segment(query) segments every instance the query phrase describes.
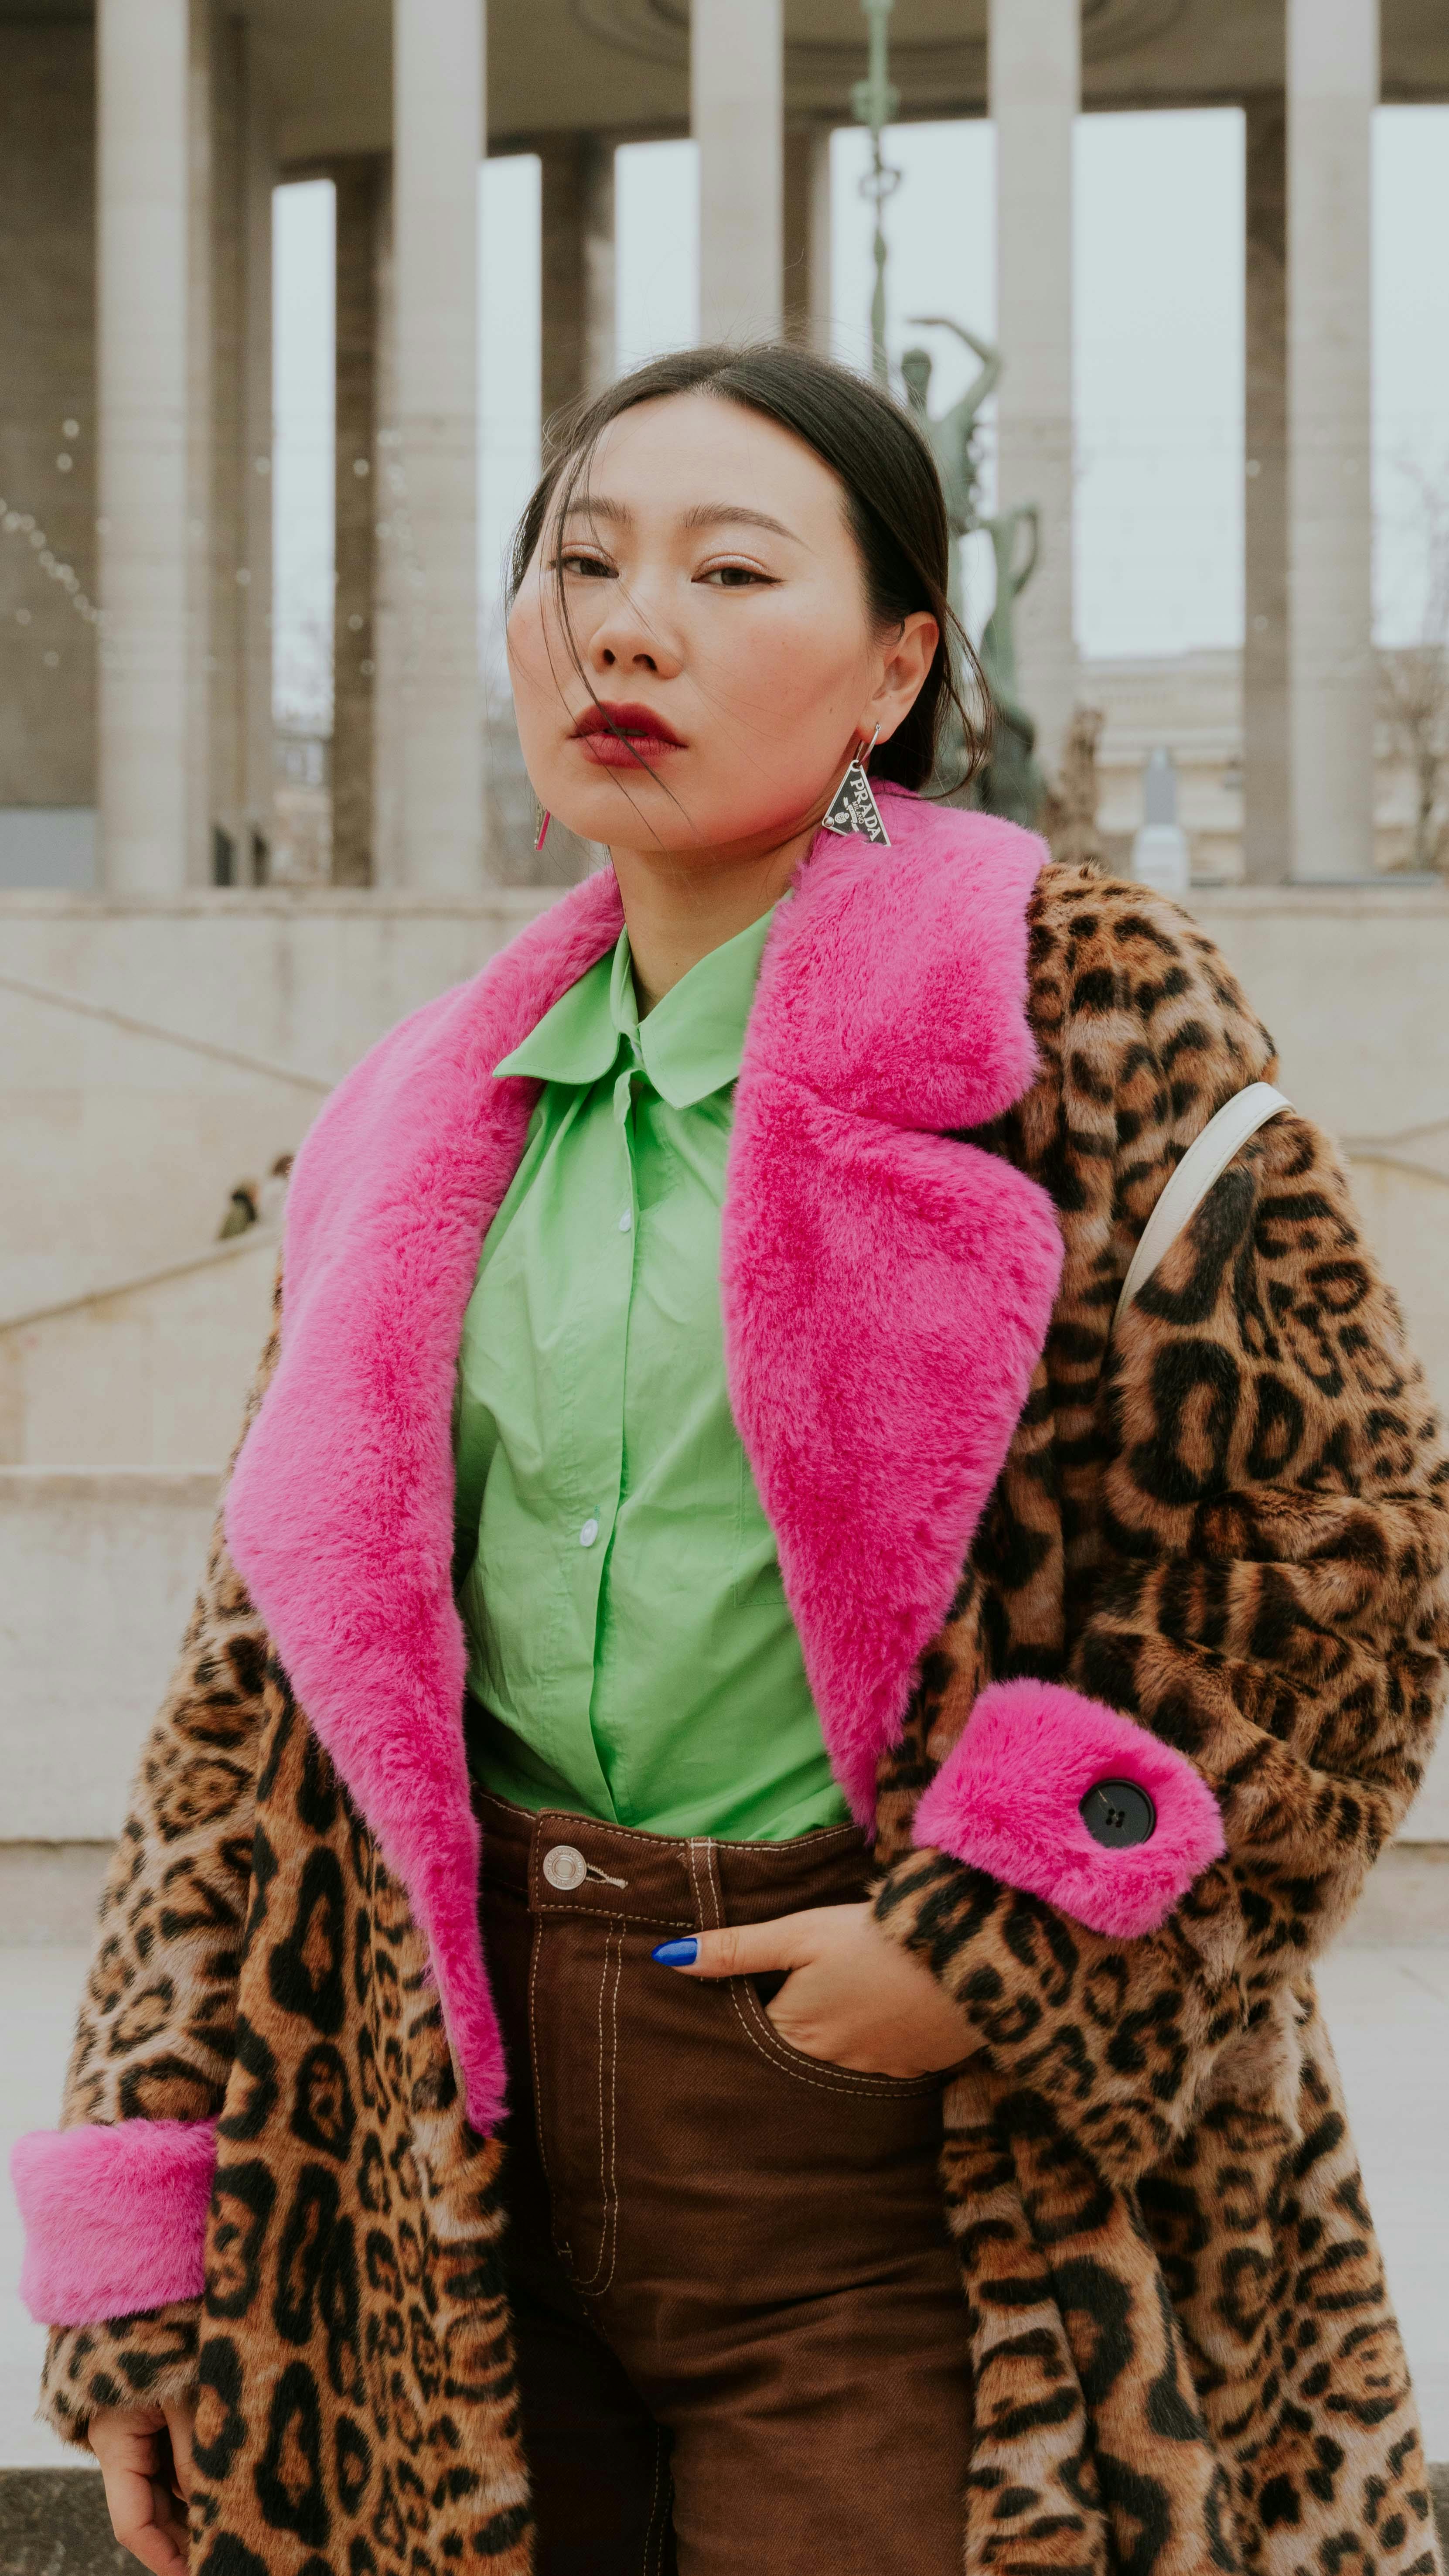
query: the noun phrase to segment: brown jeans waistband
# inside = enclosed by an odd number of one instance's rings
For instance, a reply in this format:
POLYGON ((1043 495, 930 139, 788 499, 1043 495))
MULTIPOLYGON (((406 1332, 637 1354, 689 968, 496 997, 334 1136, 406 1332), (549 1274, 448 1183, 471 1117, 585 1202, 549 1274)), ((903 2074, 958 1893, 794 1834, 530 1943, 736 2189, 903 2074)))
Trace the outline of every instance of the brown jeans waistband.
POLYGON ((678 1929, 705 1929, 717 1919, 712 1888, 718 1888, 727 1922, 764 1922, 790 1912, 863 1899, 873 1874, 872 1847, 856 1825, 819 1830, 778 1843, 666 1837, 561 1811, 531 1813, 477 1788, 473 1798, 483 1834, 482 1885, 484 1901, 497 1894, 524 1902, 536 1913, 579 1913, 621 1917, 678 1929))

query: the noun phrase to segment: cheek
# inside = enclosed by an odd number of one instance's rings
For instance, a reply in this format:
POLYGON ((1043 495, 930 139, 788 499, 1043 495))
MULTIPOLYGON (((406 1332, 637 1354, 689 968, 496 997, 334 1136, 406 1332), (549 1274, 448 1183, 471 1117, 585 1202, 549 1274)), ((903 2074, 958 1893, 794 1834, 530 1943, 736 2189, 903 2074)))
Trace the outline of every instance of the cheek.
POLYGON ((525 764, 538 782, 559 742, 566 683, 573 665, 567 641, 539 588, 531 585, 520 594, 506 624, 506 645, 514 714, 525 764))
POLYGON ((516 696, 534 700, 546 690, 555 695, 557 686, 550 660, 550 649, 554 641, 547 631, 543 603, 536 587, 531 584, 519 596, 507 622, 506 639, 509 668, 516 696))
POLYGON ((867 646, 847 608, 839 613, 774 604, 709 654, 709 694, 719 709, 756 731, 763 729, 779 741, 817 735, 830 742, 855 717, 866 680, 867 646))

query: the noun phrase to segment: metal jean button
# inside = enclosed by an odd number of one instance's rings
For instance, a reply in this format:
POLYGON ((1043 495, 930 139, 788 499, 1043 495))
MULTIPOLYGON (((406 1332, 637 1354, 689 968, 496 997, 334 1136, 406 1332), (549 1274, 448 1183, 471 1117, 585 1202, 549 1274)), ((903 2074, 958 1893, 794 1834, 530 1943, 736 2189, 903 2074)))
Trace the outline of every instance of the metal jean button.
POLYGON ((560 1844, 551 1847, 544 1856, 541 1864, 544 1877, 551 1887, 566 1892, 577 1888, 587 1876, 587 1864, 581 1852, 572 1845, 560 1844))

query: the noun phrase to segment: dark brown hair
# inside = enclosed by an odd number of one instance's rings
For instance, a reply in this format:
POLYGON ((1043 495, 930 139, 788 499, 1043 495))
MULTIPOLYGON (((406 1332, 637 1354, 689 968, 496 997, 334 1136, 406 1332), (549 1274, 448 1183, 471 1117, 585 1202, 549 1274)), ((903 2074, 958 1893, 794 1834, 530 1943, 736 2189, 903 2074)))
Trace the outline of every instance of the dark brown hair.
POLYGON ((666 354, 628 373, 591 401, 570 405, 547 423, 543 472, 514 533, 508 587, 509 605, 518 593, 552 510, 566 510, 586 486, 589 466, 603 429, 634 406, 670 396, 703 391, 755 411, 802 440, 837 476, 844 491, 871 612, 882 625, 897 625, 915 611, 928 611, 940 627, 940 641, 923 686, 902 724, 873 756, 874 774, 915 790, 931 786, 941 761, 953 709, 965 750, 961 775, 940 783, 953 793, 975 774, 984 756, 986 695, 974 653, 949 604, 950 533, 940 479, 929 446, 909 413, 877 385, 845 367, 784 343, 769 342, 742 347, 708 346, 666 354))

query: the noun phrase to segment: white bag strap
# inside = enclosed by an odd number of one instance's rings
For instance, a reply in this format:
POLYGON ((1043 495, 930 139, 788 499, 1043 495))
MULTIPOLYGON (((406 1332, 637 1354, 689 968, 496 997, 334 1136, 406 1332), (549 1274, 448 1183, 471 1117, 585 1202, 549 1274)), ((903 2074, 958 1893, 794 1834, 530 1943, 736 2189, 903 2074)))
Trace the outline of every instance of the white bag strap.
POLYGON ((1128 1305, 1154 1272, 1171 1245, 1184 1230, 1213 1184, 1256 1130, 1292 1103, 1272 1085, 1257 1081, 1236 1094, 1214 1116, 1190 1146, 1163 1189, 1147 1221, 1122 1286, 1113 1321, 1115 1329, 1128 1305))

